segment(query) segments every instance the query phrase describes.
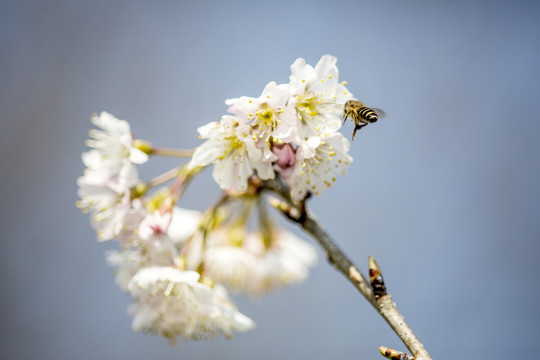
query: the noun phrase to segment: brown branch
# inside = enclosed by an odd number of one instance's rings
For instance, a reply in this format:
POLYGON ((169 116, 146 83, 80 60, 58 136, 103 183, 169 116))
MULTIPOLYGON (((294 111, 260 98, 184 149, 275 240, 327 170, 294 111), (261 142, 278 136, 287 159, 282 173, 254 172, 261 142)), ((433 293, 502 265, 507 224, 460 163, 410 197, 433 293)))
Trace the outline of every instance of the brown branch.
MULTIPOLYGON (((374 260, 370 258, 370 266, 373 270, 373 284, 370 283, 323 229, 314 217, 310 214, 305 205, 305 199, 297 204, 291 199, 289 187, 278 178, 261 182, 261 189, 280 195, 283 200, 271 199, 270 203, 290 219, 302 226, 305 231, 310 233, 313 237, 326 252, 328 261, 352 283, 387 322, 408 348, 415 360, 431 360, 430 356, 407 324, 398 310, 390 295, 380 289, 385 288, 379 267, 374 260)), ((403 353, 395 352, 401 354, 409 355, 403 353)))
POLYGON ((403 342, 413 356, 415 360, 431 360, 431 357, 422 344, 405 321, 402 314, 398 310, 390 295, 386 294, 377 300, 377 309, 386 321, 403 342))
POLYGON ((320 245, 327 252, 328 261, 340 272, 346 276, 349 281, 353 283, 353 284, 372 305, 375 306, 375 300, 372 289, 365 277, 338 247, 321 227, 315 219, 308 215, 307 215, 304 221, 300 224, 304 229, 306 231, 312 235, 320 245))

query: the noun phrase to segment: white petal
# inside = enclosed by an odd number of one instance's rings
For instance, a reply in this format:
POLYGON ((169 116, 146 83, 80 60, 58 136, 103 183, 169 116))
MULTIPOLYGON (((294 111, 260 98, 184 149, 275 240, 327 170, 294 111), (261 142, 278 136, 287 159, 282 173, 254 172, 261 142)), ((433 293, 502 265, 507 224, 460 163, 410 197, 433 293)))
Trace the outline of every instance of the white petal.
POLYGON ((213 163, 220 157, 225 156, 229 149, 229 145, 226 139, 209 139, 204 143, 196 149, 188 166, 190 170, 200 166, 206 166, 213 163))
POLYGON ((195 233, 199 226, 202 215, 199 211, 185 209, 177 207, 174 207, 173 209, 171 222, 168 228, 167 233, 173 242, 178 243, 182 243, 195 233))
POLYGON ((253 170, 251 166, 245 150, 239 149, 230 154, 222 160, 217 162, 214 168, 213 175, 214 180, 219 184, 222 189, 235 189, 238 191, 245 191, 247 188, 247 179, 253 174, 253 170))
POLYGON ((131 147, 130 149, 130 153, 129 160, 134 163, 137 164, 142 164, 148 161, 149 157, 146 153, 137 148, 131 147))

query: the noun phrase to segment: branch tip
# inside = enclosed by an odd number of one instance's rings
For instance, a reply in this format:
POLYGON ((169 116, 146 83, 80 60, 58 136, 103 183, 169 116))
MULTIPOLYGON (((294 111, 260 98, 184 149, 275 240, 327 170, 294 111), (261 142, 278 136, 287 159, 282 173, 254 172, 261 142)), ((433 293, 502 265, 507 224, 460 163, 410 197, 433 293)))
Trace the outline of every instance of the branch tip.
POLYGON ((373 291, 375 299, 378 299, 383 296, 387 294, 385 285, 380 268, 377 263, 372 256, 369 256, 369 271, 370 281, 373 291))

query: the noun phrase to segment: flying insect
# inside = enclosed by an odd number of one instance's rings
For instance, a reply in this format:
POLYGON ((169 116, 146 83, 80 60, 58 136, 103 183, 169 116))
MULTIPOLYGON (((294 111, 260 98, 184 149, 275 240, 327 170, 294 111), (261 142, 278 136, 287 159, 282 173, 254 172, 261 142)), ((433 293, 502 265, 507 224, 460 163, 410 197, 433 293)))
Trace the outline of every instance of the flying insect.
POLYGON ((352 136, 353 141, 357 131, 361 129, 370 123, 373 123, 377 121, 379 117, 384 117, 385 115, 384 111, 376 108, 369 108, 363 103, 359 101, 355 100, 350 100, 345 103, 344 107, 343 116, 343 126, 348 118, 351 118, 355 123, 355 127, 352 136))

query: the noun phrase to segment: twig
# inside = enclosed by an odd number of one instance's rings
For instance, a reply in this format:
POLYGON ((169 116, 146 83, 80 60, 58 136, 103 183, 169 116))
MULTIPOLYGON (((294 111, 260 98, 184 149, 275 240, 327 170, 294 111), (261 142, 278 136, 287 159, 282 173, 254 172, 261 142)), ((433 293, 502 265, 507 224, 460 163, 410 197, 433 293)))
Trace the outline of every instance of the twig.
POLYGON ((158 186, 173 179, 177 177, 185 167, 185 165, 181 165, 169 170, 162 174, 157 176, 148 182, 146 185, 148 189, 158 186))
POLYGON ((153 147, 152 150, 152 155, 156 155, 170 157, 188 158, 192 157, 193 154, 195 150, 189 149, 179 149, 165 148, 161 148, 153 147))
POLYGON ((291 197, 289 187, 277 178, 272 180, 262 181, 261 189, 275 193, 281 196, 284 201, 280 201, 276 199, 271 199, 271 204, 278 209, 291 220, 301 225, 305 231, 311 234, 314 238, 326 252, 328 261, 352 283, 387 322, 408 348, 415 360, 431 360, 430 356, 413 332, 403 319, 391 297, 386 291, 381 273, 375 261, 371 258, 370 267, 375 271, 372 271, 374 280, 371 284, 366 278, 339 248, 305 207, 305 199, 299 203, 295 203, 291 197))

